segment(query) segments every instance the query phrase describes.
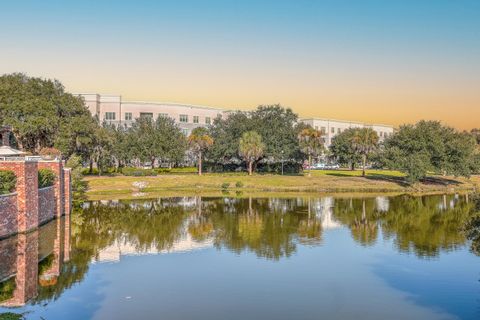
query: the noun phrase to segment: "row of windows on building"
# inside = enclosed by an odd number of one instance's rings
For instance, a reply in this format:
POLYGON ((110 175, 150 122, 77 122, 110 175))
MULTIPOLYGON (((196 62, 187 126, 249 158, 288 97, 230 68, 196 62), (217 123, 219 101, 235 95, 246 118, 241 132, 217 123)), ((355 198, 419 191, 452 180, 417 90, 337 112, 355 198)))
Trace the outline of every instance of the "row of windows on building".
MULTIPOLYGON (((330 127, 330 130, 331 134, 340 133, 342 132, 342 128, 340 128, 330 127)), ((389 136, 389 134, 388 132, 378 131, 377 132, 380 138, 381 137, 385 137, 385 138, 389 136)), ((327 130, 326 131, 326 127, 322 127, 319 129, 319 127, 317 126, 315 126, 315 130, 319 130, 321 131, 322 134, 326 134, 327 130)))
MULTIPOLYGON (((105 120, 111 121, 115 121, 116 119, 116 112, 106 112, 105 115, 105 120)), ((178 119, 180 123, 189 123, 189 116, 184 114, 180 114, 178 119)), ((125 121, 129 121, 133 120, 133 116, 131 112, 125 112, 125 116, 124 119, 125 121)), ((153 118, 153 113, 140 113, 140 118, 146 117, 153 118)), ((200 123, 200 117, 198 116, 193 116, 193 123, 196 124, 200 123)), ((204 123, 208 125, 211 124, 211 117, 205 117, 205 121, 204 123)), ((157 115, 164 117, 168 117, 170 116, 166 113, 160 113, 157 115)))

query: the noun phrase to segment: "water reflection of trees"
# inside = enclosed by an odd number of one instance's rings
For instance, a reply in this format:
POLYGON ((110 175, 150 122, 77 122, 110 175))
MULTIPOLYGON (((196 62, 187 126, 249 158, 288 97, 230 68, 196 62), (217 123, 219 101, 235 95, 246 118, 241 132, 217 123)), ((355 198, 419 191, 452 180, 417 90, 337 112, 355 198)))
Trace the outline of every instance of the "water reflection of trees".
MULTIPOLYGON (((276 260, 295 254, 298 244, 317 245, 322 242, 322 234, 325 229, 346 226, 356 242, 364 246, 371 246, 382 236, 386 239, 393 239, 396 248, 402 252, 413 253, 421 257, 434 257, 442 251, 455 249, 466 244, 465 233, 459 232, 474 210, 475 202, 464 196, 440 196, 416 197, 411 196, 364 198, 335 198, 331 197, 315 198, 270 199, 266 198, 203 198, 199 197, 160 199, 146 201, 96 202, 90 203, 80 212, 74 213, 71 217, 70 257, 62 264, 60 274, 56 279, 55 285, 40 286, 35 302, 39 303, 58 298, 64 291, 83 279, 91 262, 97 258, 102 250, 120 241, 132 246, 139 252, 151 250, 164 251, 173 248, 178 241, 188 235, 196 242, 210 241, 218 248, 225 248, 239 254, 246 251, 252 252, 259 257, 276 260)), ((42 250, 45 242, 53 243, 54 239, 45 232, 39 235, 39 257, 50 253, 48 249, 42 250)))
POLYGON ((160 199, 151 201, 139 202, 112 202, 104 203, 98 202, 90 203, 80 212, 72 213, 71 250, 71 256, 69 261, 63 264, 60 275, 55 286, 49 286, 41 287, 35 301, 43 303, 47 300, 55 300, 66 290, 76 283, 82 281, 93 259, 98 256, 99 252, 120 239, 134 245, 140 251, 149 249, 153 246, 160 250, 169 249, 181 235, 182 228, 187 212, 183 206, 179 206, 176 199, 160 199))
POLYGON ((213 238, 214 244, 217 248, 227 248, 239 254, 246 250, 251 251, 260 257, 277 260, 282 257, 287 257, 296 251, 296 241, 307 243, 319 243, 321 239, 321 225, 319 219, 314 215, 308 213, 308 207, 302 199, 258 199, 248 198, 246 199, 219 199, 215 201, 208 200, 203 202, 204 207, 200 216, 193 220, 189 230, 195 230, 195 237, 198 237, 198 230, 205 230, 204 238, 207 234, 213 238))
POLYGON ((350 227, 354 239, 363 245, 372 245, 378 237, 378 228, 381 228, 384 238, 393 239, 396 246, 399 251, 408 253, 412 252, 421 257, 433 257, 438 255, 440 251, 449 251, 465 245, 465 236, 460 231, 467 218, 472 214, 473 206, 466 196, 430 196, 416 197, 407 195, 389 198, 388 211, 380 210, 377 199, 338 199, 335 204, 335 218, 350 227))

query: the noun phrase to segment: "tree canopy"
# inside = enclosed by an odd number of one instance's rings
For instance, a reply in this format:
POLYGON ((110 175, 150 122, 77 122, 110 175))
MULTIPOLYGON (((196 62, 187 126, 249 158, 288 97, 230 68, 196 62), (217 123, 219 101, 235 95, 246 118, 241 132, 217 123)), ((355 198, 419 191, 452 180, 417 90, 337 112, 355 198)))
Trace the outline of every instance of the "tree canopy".
POLYGON ((409 182, 414 182, 426 177, 429 172, 440 174, 451 174, 457 176, 469 176, 476 170, 474 157, 475 141, 471 134, 463 132, 459 132, 436 121, 421 121, 414 125, 404 125, 393 135, 384 141, 384 151, 382 155, 384 164, 389 167, 407 173, 409 182))
POLYGON ((65 92, 63 85, 57 80, 48 80, 40 78, 30 77, 20 73, 4 75, 0 77, 0 124, 8 124, 12 126, 15 140, 19 148, 35 154, 45 147, 55 147, 59 149, 67 156, 75 152, 81 155, 91 142, 92 127, 95 126, 93 118, 81 99, 65 92))

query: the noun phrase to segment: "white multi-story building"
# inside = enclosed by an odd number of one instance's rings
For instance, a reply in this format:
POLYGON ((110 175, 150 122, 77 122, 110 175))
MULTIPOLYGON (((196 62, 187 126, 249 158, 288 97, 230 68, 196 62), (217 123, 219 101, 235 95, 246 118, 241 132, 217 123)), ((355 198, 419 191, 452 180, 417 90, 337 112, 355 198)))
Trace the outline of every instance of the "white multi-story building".
POLYGON ((332 139, 338 134, 349 128, 371 128, 378 134, 380 141, 393 134, 394 130, 393 126, 380 124, 369 124, 357 122, 338 120, 315 118, 310 118, 308 119, 301 119, 300 121, 313 127, 313 128, 322 132, 325 143, 327 147, 331 145, 332 139))
POLYGON ((210 125, 217 116, 221 117, 229 111, 216 108, 202 106, 162 102, 128 101, 122 101, 121 96, 117 95, 83 94, 79 94, 84 100, 91 113, 99 118, 100 122, 105 122, 111 124, 122 125, 127 127, 131 125, 134 120, 141 117, 150 117, 155 119, 159 116, 168 116, 175 120, 185 135, 189 135, 195 127, 210 125))
MULTIPOLYGON (((193 105, 175 103, 157 102, 133 101, 122 101, 121 96, 117 95, 83 94, 78 95, 84 98, 85 103, 93 115, 97 116, 101 122, 106 122, 111 124, 122 125, 128 127, 136 119, 142 117, 151 117, 155 119, 161 115, 173 118, 185 135, 189 135, 192 129, 196 127, 210 125, 216 117, 227 117, 230 111, 224 109, 193 105)), ((311 125, 314 128, 323 132, 326 146, 329 146, 334 136, 346 129, 358 127, 369 127, 376 131, 381 140, 393 133, 393 126, 374 124, 366 124, 357 122, 326 119, 312 118, 310 119, 300 119, 301 122, 311 125)))

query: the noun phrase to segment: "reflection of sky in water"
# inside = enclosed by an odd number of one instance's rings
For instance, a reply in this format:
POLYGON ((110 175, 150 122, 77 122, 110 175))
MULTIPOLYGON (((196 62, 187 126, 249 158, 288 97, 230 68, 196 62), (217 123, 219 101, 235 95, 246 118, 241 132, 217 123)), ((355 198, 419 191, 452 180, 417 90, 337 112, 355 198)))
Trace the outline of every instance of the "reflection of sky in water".
MULTIPOLYGON (((399 203, 384 197, 371 198, 367 201, 324 197, 308 201, 301 198, 288 200, 270 199, 264 205, 251 200, 224 199, 203 201, 196 199, 184 199, 177 203, 189 212, 180 225, 181 231, 172 245, 164 249, 152 244, 140 247, 125 233, 99 250, 95 256, 90 258, 90 267, 84 278, 62 293, 57 300, 26 306, 13 311, 29 311, 28 318, 63 319, 127 319, 142 318, 181 319, 452 319, 480 319, 479 258, 469 252, 467 242, 451 244, 439 243, 438 247, 419 251, 400 249, 399 237, 412 244, 432 246, 408 232, 400 234, 402 228, 397 229, 387 215, 395 212, 400 216, 399 203), (302 232, 296 230, 319 220, 321 241, 305 244, 296 236, 279 240, 293 242, 293 253, 272 258, 260 255, 261 249, 275 233, 263 238, 260 249, 256 248, 256 227, 268 228, 274 226, 294 235, 302 232), (223 238, 229 226, 244 222, 254 230, 246 235, 250 242, 245 250, 235 250, 236 238, 223 238), (197 239, 189 233, 188 227, 195 223, 213 226, 204 239, 197 239), (245 210, 240 215, 244 220, 227 220, 236 214, 235 210, 245 210), (301 214, 301 222, 289 221, 287 215, 301 214), (362 242, 361 232, 370 232, 371 241, 362 242), (222 211, 223 215, 212 217, 217 211, 222 211)), ((458 214, 455 208, 463 204, 461 197, 440 197, 433 199, 415 199, 404 205, 412 208, 427 207, 448 217, 458 214)), ((156 206, 149 203, 134 203, 131 208, 150 209, 156 206)), ((172 202, 165 202, 164 207, 175 206, 172 202)))

